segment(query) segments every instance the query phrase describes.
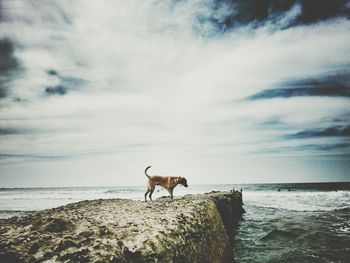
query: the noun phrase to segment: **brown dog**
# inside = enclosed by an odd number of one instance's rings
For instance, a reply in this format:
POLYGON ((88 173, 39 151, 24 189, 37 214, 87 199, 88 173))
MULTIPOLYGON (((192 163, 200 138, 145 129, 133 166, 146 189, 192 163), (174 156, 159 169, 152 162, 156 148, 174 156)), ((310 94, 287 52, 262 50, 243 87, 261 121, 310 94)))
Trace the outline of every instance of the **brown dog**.
POLYGON ((154 175, 156 176, 151 176, 147 174, 147 170, 152 166, 148 166, 145 170, 145 174, 148 178, 148 183, 147 190, 145 194, 145 200, 147 203, 147 196, 149 192, 149 198, 152 202, 152 195, 154 191, 156 185, 158 185, 162 187, 167 190, 170 194, 170 198, 173 199, 173 189, 179 184, 184 185, 182 186, 188 187, 187 182, 187 181, 184 177, 164 176, 160 176, 154 175))

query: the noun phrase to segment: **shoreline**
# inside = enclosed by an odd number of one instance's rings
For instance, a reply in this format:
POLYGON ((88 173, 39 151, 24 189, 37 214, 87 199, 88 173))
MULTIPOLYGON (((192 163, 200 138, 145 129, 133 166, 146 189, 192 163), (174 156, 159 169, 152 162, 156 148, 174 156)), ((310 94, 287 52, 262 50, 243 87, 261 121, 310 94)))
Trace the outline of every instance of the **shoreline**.
MULTIPOLYGON (((263 182, 241 183, 222 183, 194 184, 191 186, 217 186, 230 185, 234 186, 265 185, 304 185, 309 187, 315 185, 324 185, 328 184, 331 185, 344 187, 344 189, 336 189, 339 190, 350 190, 350 181, 324 181, 318 182, 319 181, 315 182, 263 182), (347 186, 341 186, 345 184, 347 186)), ((0 191, 3 190, 17 190, 32 189, 32 190, 36 189, 40 190, 45 189, 51 189, 74 188, 85 188, 89 189, 89 188, 93 189, 100 188, 145 188, 145 184, 138 184, 134 185, 104 185, 96 186, 92 185, 84 186, 79 185, 73 186, 18 186, 0 187, 0 191)))

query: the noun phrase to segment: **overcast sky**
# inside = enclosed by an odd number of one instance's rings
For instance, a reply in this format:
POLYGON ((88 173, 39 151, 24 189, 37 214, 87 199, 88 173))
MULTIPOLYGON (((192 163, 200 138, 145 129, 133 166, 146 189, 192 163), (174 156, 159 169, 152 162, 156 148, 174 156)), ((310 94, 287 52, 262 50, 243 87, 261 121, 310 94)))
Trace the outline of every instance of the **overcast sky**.
POLYGON ((217 183, 350 181, 350 1, 278 0, 251 1, 235 0, 218 1, 210 0, 104 0, 97 1, 75 0, 0 0, 0 187, 31 186, 128 185, 145 183, 144 168, 151 164, 150 174, 175 175, 185 176, 190 184, 217 183))

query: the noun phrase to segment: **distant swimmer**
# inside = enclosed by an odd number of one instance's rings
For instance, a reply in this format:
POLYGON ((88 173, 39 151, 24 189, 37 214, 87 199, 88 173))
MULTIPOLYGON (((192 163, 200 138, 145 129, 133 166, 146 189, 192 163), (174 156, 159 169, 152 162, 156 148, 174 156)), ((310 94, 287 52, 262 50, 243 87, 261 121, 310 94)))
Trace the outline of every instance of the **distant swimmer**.
POLYGON ((279 188, 278 191, 279 192, 282 190, 279 188))

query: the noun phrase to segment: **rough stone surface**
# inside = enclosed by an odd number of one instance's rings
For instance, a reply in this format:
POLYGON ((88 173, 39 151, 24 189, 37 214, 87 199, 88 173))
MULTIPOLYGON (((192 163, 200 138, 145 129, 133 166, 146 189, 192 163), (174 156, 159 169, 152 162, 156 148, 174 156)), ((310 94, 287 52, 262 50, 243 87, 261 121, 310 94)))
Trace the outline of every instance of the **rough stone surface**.
POLYGON ((190 195, 172 200, 168 199, 160 199, 150 202, 116 199, 85 201, 71 204, 57 208, 33 213, 21 218, 13 218, 0 220, 0 262, 4 263, 25 262, 204 262, 232 262, 233 258, 232 245, 232 239, 236 225, 243 211, 242 206, 242 195, 238 192, 213 192, 205 195, 190 195))

